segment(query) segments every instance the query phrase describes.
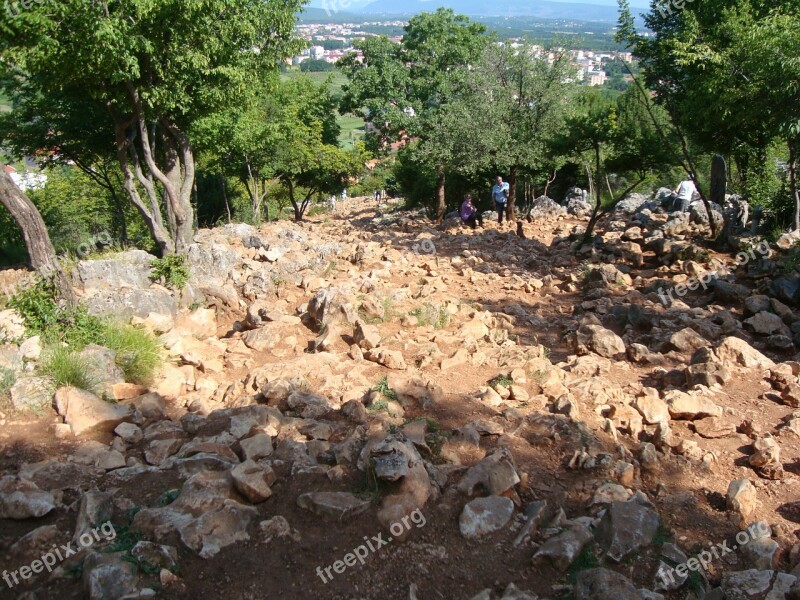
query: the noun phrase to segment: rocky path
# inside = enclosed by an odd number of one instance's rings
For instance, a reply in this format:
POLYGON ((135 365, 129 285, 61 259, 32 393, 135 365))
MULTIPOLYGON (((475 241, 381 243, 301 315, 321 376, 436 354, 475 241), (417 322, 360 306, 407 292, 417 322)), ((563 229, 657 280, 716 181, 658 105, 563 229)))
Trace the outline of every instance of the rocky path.
POLYGON ((134 598, 507 599, 777 599, 800 597, 795 568, 800 559, 797 463, 800 390, 795 345, 800 319, 791 302, 799 278, 782 267, 780 246, 742 237, 742 265, 693 241, 704 231, 702 215, 669 215, 663 193, 624 202, 591 246, 576 254, 575 243, 587 220, 580 206, 565 210, 541 199, 521 239, 509 225, 468 231, 451 219, 433 229, 421 215, 354 199, 342 212, 299 225, 281 221, 258 229, 238 224, 200 232, 189 253, 192 279, 179 295, 149 281, 149 256, 137 250, 78 264, 73 275, 91 312, 126 317, 159 335, 166 354, 160 378, 146 389, 125 382, 105 348, 84 349, 100 372, 107 401, 82 390, 63 388, 50 397, 32 372, 38 358, 38 340, 20 340, 20 322, 11 311, 0 312, 0 334, 16 341, 0 346, 0 365, 18 373, 0 424, 0 554, 4 570, 0 598, 134 598))

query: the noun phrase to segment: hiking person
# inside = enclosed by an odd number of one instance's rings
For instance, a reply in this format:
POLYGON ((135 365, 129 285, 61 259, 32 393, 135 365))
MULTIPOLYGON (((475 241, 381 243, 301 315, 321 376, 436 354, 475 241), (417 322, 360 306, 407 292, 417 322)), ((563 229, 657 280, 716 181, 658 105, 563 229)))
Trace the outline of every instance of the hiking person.
POLYGON ((509 184, 503 181, 502 177, 498 175, 495 185, 493 185, 491 192, 492 198, 495 204, 495 208, 498 214, 498 223, 503 224, 503 217, 506 211, 509 193, 509 184))
POLYGON ((679 212, 685 212, 688 210, 694 195, 698 191, 693 180, 690 175, 690 177, 682 181, 675 190, 677 194, 676 203, 679 207, 679 212))
POLYGON ((472 202, 472 195, 467 193, 460 209, 460 214, 461 220, 464 225, 469 225, 472 229, 476 229, 476 223, 483 227, 483 218, 479 211, 472 202))

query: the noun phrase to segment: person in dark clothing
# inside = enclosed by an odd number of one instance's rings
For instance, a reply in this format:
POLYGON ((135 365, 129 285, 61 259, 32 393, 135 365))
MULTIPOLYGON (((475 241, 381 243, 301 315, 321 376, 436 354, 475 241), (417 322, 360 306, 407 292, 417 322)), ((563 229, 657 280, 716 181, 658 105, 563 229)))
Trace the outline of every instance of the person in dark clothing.
POLYGON ((463 224, 468 225, 475 229, 477 223, 483 228, 483 218, 479 211, 472 202, 472 198, 471 194, 467 194, 460 208, 460 215, 463 224))

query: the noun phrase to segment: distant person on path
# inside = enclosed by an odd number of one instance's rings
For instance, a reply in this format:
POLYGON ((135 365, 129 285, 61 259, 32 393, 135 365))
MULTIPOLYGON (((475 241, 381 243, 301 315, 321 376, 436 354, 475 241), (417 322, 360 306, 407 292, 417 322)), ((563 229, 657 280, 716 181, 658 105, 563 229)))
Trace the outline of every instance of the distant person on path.
POLYGON ((460 215, 463 224, 471 226, 472 229, 476 229, 476 223, 483 227, 483 218, 479 211, 472 202, 472 198, 471 194, 467 194, 460 208, 460 215))
POLYGON ((331 195, 329 199, 329 203, 331 211, 331 212, 335 213, 336 211, 337 200, 335 195, 331 195))
POLYGON ((376 189, 373 194, 374 199, 379 205, 381 201, 380 192, 380 191, 376 189))
POLYGON ((495 208, 498 213, 498 223, 503 224, 503 217, 506 211, 509 193, 509 184, 503 181, 502 177, 498 176, 495 184, 492 188, 492 198, 495 204, 495 208))
POLYGON ((677 194, 677 203, 678 203, 680 212, 685 212, 688 210, 694 195, 697 191, 694 181, 689 177, 680 183, 675 190, 677 194))

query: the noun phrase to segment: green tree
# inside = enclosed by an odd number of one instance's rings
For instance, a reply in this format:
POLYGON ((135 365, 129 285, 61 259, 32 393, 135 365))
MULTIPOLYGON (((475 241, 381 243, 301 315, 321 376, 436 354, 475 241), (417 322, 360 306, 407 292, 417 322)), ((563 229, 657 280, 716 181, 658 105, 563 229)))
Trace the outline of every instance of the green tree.
POLYGON ((776 0, 770 3, 759 0, 697 0, 680 8, 659 9, 656 4, 645 17, 645 23, 652 35, 636 33, 627 0, 621 0, 620 39, 625 41, 639 59, 646 86, 655 93, 656 102, 665 107, 674 125, 702 150, 731 156, 736 164, 740 188, 748 200, 756 204, 769 205, 776 187, 774 169, 768 156, 776 138, 785 141, 791 149, 795 143, 798 118, 798 18, 800 7, 795 0, 776 0))
POLYGON ((422 13, 409 20, 401 46, 394 44, 387 38, 378 38, 359 44, 364 60, 351 56, 341 62, 342 69, 351 81, 344 89, 342 110, 352 112, 359 111, 375 132, 380 147, 392 141, 417 138, 421 148, 436 164, 436 191, 434 221, 441 222, 446 210, 445 186, 447 163, 452 154, 450 143, 432 136, 444 108, 453 98, 454 90, 469 68, 476 64, 488 42, 485 25, 471 22, 466 16, 457 15, 450 9, 441 8, 434 13, 422 13))
MULTIPOLYGON (((567 97, 572 86, 568 82, 575 74, 566 50, 556 50, 553 62, 536 56, 531 46, 490 46, 456 89, 456 99, 442 110, 448 117, 439 121, 442 129, 455 129, 453 136, 459 141, 454 143, 453 153, 457 162, 473 172, 492 168, 501 173, 508 173, 510 188, 507 210, 509 220, 513 220, 519 175, 521 171, 536 173, 548 170, 551 160, 547 152, 552 139, 562 128, 567 97)), ((442 138, 442 132, 437 131, 436 142, 442 138)))
MULTIPOLYGON (((58 149, 67 130, 72 141, 77 140, 74 120, 84 116, 86 130, 97 124, 102 132, 96 154, 105 156, 111 143, 122 175, 126 195, 139 212, 162 253, 185 252, 194 231, 194 213, 191 199, 195 178, 193 128, 199 120, 215 112, 227 110, 252 85, 276 70, 278 61, 296 51, 293 28, 301 0, 133 0, 126 2, 64 0, 54 3, 37 3, 15 17, 0 10, 0 28, 5 33, 0 40, 0 82, 13 101, 14 111, 5 124, 23 123, 32 115, 53 125, 29 152, 41 148, 58 149)), ((14 127, 3 130, 3 138, 14 137, 14 127)), ((88 146, 94 139, 82 141, 88 146)))

